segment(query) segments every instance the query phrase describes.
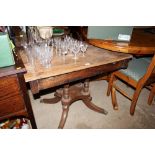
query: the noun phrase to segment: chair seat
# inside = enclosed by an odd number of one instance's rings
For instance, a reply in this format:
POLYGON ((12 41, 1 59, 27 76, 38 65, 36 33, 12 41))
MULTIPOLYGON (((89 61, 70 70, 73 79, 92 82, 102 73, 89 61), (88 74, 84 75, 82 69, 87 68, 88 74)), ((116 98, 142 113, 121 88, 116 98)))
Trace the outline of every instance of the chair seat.
POLYGON ((136 81, 140 81, 138 80, 143 77, 146 72, 147 69, 149 65, 150 60, 151 62, 152 57, 148 57, 144 58, 134 58, 129 62, 128 67, 127 69, 121 69, 120 72, 126 75, 127 76, 128 76, 136 81))
POLYGON ((152 59, 152 55, 151 57, 143 57, 142 59, 149 63, 150 63, 152 59))

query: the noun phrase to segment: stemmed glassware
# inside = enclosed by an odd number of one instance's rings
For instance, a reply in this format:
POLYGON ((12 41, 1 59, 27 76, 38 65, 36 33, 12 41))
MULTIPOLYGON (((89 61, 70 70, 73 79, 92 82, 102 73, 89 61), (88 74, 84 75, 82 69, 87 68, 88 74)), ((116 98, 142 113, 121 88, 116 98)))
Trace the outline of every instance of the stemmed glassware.
POLYGON ((27 57, 27 59, 30 65, 35 67, 35 65, 36 61, 38 65, 38 62, 42 66, 46 68, 48 68, 50 67, 52 63, 51 62, 53 58, 53 53, 55 52, 55 56, 64 58, 63 59, 64 62, 66 58, 66 55, 73 55, 73 59, 76 60, 78 59, 78 54, 82 52, 83 56, 85 56, 86 51, 88 47, 89 46, 85 43, 81 41, 76 40, 69 36, 65 36, 64 38, 53 38, 49 40, 44 40, 36 39, 36 41, 34 42, 29 42, 29 44, 23 43, 23 46, 25 49, 27 57))
POLYGON ((83 53, 83 57, 85 52, 86 52, 88 45, 85 43, 81 41, 79 41, 71 37, 66 35, 64 38, 55 38, 51 40, 53 41, 51 41, 53 46, 55 50, 56 55, 61 56, 63 56, 63 59, 65 59, 65 55, 69 55, 72 54, 74 55, 73 59, 78 59, 77 55, 81 52, 83 53))
POLYGON ((85 55, 85 53, 88 47, 89 46, 85 43, 82 43, 80 46, 80 48, 83 54, 83 58, 85 55))
POLYGON ((74 55, 74 58, 72 59, 78 59, 77 56, 77 55, 80 51, 80 45, 79 47, 78 42, 76 42, 73 46, 72 51, 74 55))

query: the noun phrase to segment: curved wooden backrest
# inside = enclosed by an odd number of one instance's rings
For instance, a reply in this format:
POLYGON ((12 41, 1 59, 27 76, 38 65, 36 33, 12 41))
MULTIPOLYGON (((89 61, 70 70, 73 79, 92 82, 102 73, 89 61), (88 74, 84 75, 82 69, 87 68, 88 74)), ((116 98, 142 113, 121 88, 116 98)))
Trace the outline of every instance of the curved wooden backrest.
POLYGON ((144 80, 146 84, 145 85, 151 84, 151 83, 155 82, 155 55, 154 55, 151 61, 145 74, 141 80, 144 80))

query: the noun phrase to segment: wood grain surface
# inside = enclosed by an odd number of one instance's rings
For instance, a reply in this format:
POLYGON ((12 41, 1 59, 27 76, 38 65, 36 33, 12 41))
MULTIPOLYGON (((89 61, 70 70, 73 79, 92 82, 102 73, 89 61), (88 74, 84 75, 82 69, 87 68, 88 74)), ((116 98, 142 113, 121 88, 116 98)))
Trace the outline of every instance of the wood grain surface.
POLYGON ((83 29, 82 34, 85 38, 85 40, 91 44, 97 47, 103 48, 112 51, 125 53, 136 54, 134 55, 154 54, 155 52, 155 34, 147 32, 145 28, 134 28, 133 31, 131 39, 129 43, 122 42, 118 42, 110 40, 92 39, 88 39, 86 38, 87 34, 86 29, 83 29))
POLYGON ((78 59, 77 60, 73 59, 73 55, 72 54, 68 54, 65 58, 65 61, 62 57, 58 56, 54 53, 54 55, 51 63, 51 67, 49 68, 44 68, 44 67, 40 65, 40 63, 36 60, 35 66, 33 69, 32 67, 27 61, 25 53, 26 52, 20 51, 20 54, 26 68, 27 72, 28 73, 24 74, 25 80, 27 82, 45 78, 52 77, 69 73, 87 69, 90 68, 106 64, 115 63, 122 60, 131 59, 132 57, 131 55, 122 53, 118 53, 110 52, 107 50, 95 47, 90 45, 84 56, 81 54, 78 55, 78 59))

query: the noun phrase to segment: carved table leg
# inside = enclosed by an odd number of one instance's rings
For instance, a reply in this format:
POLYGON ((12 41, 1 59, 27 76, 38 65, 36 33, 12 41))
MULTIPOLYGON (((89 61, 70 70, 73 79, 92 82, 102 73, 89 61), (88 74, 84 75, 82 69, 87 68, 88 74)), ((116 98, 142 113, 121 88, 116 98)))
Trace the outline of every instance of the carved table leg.
POLYGON ((82 100, 87 107, 90 108, 90 109, 103 114, 107 114, 107 111, 97 106, 91 102, 92 98, 90 95, 89 88, 89 79, 85 80, 84 84, 77 84, 70 87, 68 86, 70 85, 65 85, 63 89, 58 89, 54 95, 55 97, 51 99, 42 99, 41 102, 50 103, 56 103, 61 100, 62 106, 62 111, 61 120, 60 120, 58 128, 61 129, 63 128, 67 119, 69 110, 69 106, 74 102, 78 100, 82 100))
POLYGON ((89 80, 87 79, 86 81, 85 79, 84 86, 82 93, 85 97, 83 98, 82 99, 85 105, 92 110, 93 110, 100 113, 107 114, 108 112, 106 110, 99 107, 92 103, 91 100, 92 99, 89 92, 89 80))
POLYGON ((69 105, 65 105, 67 106, 63 105, 62 107, 63 111, 61 116, 61 120, 60 120, 58 128, 61 129, 63 129, 64 126, 67 118, 69 109, 69 105))
POLYGON ((55 97, 47 99, 41 99, 40 102, 42 103, 53 104, 58 103, 61 99, 61 97, 58 92, 55 92, 54 97, 55 95, 55 97))
POLYGON ((89 108, 92 110, 106 115, 107 114, 109 113, 104 109, 99 107, 94 104, 89 100, 87 99, 83 99, 84 104, 89 108))
POLYGON ((58 128, 61 129, 64 127, 68 114, 69 108, 71 102, 69 101, 71 101, 69 95, 69 85, 65 85, 63 90, 61 102, 62 102, 62 106, 63 112, 62 113, 60 122, 58 128))

